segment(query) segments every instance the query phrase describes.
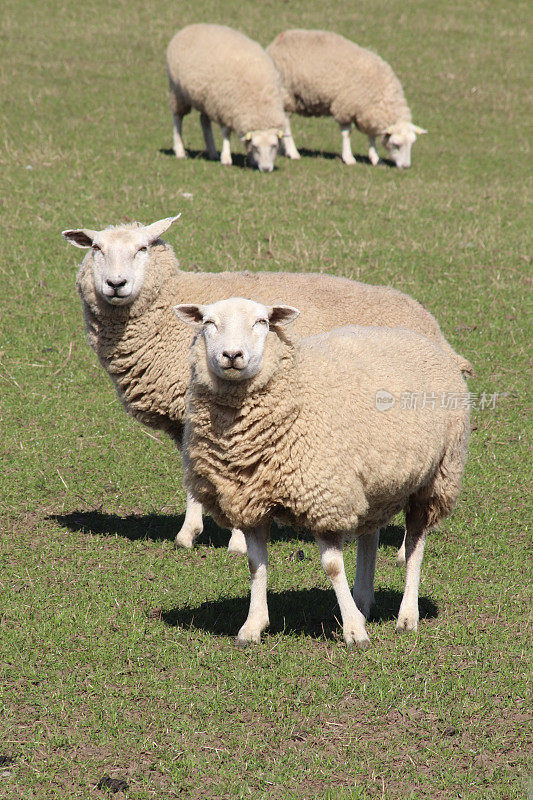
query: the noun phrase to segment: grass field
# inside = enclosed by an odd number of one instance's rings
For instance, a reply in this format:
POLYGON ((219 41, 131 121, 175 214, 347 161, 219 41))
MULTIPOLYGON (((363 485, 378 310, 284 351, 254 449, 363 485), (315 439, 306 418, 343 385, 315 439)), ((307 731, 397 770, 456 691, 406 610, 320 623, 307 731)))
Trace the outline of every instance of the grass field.
MULTIPOLYGON (((126 780, 131 799, 160 798, 331 798, 512 800, 532 796, 530 702, 531 639, 529 634, 531 481, 528 352, 532 332, 525 301, 531 290, 531 174, 530 147, 531 7, 526 3, 360 0, 356 3, 198 1, 194 3, 4 0, 0 26, 0 220, 0 757, 0 798, 65 800, 106 796, 107 790, 95 788, 104 774, 126 780), (147 222, 182 211, 183 217, 166 236, 185 268, 322 271, 394 286, 413 295, 435 314, 453 347, 475 363, 473 433, 463 492, 455 514, 429 538, 422 574, 420 631, 400 638, 393 631, 403 586, 403 571, 393 566, 400 528, 389 527, 378 551, 376 612, 368 627, 373 646, 365 652, 348 652, 342 643, 334 595, 321 571, 316 545, 288 530, 276 530, 270 550, 270 629, 260 645, 241 652, 232 641, 248 610, 248 564, 226 556, 227 534, 209 522, 196 550, 176 553, 171 546, 185 508, 180 461, 173 445, 127 418, 86 342, 74 281, 80 254, 60 238, 62 228, 97 227, 130 219, 147 222), (400 75, 416 123, 430 130, 413 148, 413 168, 404 172, 363 162, 350 169, 340 162, 340 135, 333 121, 293 119, 293 133, 304 157, 296 164, 280 158, 270 176, 243 167, 242 156, 231 169, 204 160, 198 115, 186 118, 183 137, 193 156, 185 163, 173 160, 163 52, 176 29, 193 21, 219 21, 237 27, 266 45, 284 27, 331 28, 381 53, 400 75), (494 396, 494 407, 481 408, 481 393, 494 396)), ((355 547, 346 551, 348 577, 355 575, 355 547)), ((354 153, 366 156, 366 140, 353 134, 354 153)))

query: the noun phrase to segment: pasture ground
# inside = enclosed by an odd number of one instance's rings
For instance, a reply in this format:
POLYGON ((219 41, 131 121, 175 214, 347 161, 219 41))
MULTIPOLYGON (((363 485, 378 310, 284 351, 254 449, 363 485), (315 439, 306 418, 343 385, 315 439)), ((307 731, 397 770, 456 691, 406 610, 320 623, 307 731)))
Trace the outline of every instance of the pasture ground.
MULTIPOLYGON (((336 798, 511 800, 531 796, 529 690, 530 484, 527 350, 531 340, 523 302, 531 290, 529 122, 528 83, 531 72, 531 8, 525 3, 360 0, 356 3, 198 1, 194 3, 4 0, 0 29, 0 211, 2 227, 0 262, 0 757, 0 797, 60 800, 106 796, 96 785, 104 774, 127 780, 129 798, 336 798), (249 581, 246 562, 226 556, 227 535, 209 523, 195 551, 174 553, 171 544, 185 511, 180 461, 171 443, 126 418, 86 342, 74 280, 80 253, 61 240, 61 229, 138 219, 147 222, 183 211, 167 238, 186 268, 322 271, 394 286, 413 295, 437 316, 449 341, 475 364, 473 432, 464 488, 456 513, 429 539, 423 570, 419 635, 394 635, 404 573, 393 565, 400 528, 389 527, 378 551, 376 613, 368 628, 373 644, 367 652, 347 652, 341 641, 333 593, 321 571, 315 544, 286 530, 276 530, 270 550, 270 629, 261 645, 240 652, 232 641, 247 611, 249 581), (293 131, 304 158, 297 164, 280 158, 271 176, 244 168, 239 144, 231 170, 204 160, 198 115, 186 119, 183 132, 192 156, 186 163, 173 160, 163 52, 176 29, 193 21, 219 21, 239 28, 265 45, 286 27, 331 28, 381 53, 400 76, 416 122, 430 131, 415 144, 411 171, 340 163, 340 134, 331 120, 293 119, 293 131)), ((354 153, 366 156, 366 140, 354 133, 354 153)), ((346 549, 347 570, 353 578, 355 547, 346 549)))

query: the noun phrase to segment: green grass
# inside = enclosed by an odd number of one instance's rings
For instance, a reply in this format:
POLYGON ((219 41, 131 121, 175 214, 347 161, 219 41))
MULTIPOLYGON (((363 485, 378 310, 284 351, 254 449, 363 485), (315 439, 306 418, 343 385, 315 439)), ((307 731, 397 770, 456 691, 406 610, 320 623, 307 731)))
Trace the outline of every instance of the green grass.
MULTIPOLYGON (((81 4, 6 0, 0 22, 0 215, 3 231, 0 264, 0 753, 16 760, 0 771, 0 797, 64 799, 106 796, 94 787, 104 774, 128 779, 130 798, 345 798, 509 800, 531 794, 529 703, 530 644, 527 588, 531 578, 528 348, 532 333, 524 301, 531 290, 530 209, 530 9, 526 3, 357 2, 165 3, 155 0, 81 4), (232 640, 246 614, 249 582, 246 562, 226 556, 227 535, 209 523, 196 551, 175 553, 170 545, 185 511, 180 460, 170 442, 147 433, 125 415, 87 345, 74 283, 78 253, 58 235, 66 227, 99 227, 131 218, 147 222, 182 211, 183 217, 166 236, 184 266, 329 272, 393 286, 412 294, 437 316, 448 339, 477 367, 470 391, 499 393, 495 410, 477 408, 464 489, 457 510, 429 540, 423 568, 420 631, 416 637, 394 635, 404 573, 393 566, 399 531, 391 527, 380 548, 377 569, 377 611, 368 628, 373 647, 364 653, 346 651, 341 641, 334 597, 320 568, 315 544, 278 529, 270 546, 270 629, 261 645, 240 652, 232 640), (410 172, 340 163, 340 134, 332 120, 293 119, 294 140, 307 154, 298 164, 279 159, 272 175, 207 162, 201 155, 181 164, 169 156, 171 126, 166 94, 164 49, 177 27, 199 20, 226 22, 267 44, 284 26, 332 28, 381 53, 400 75, 415 121, 430 131, 416 143, 410 172), (307 559, 290 559, 301 548, 307 559)), ((195 153, 203 148, 197 114, 184 123, 185 144, 195 153)), ((366 140, 353 134, 354 153, 366 155, 366 140)), ((355 552, 346 549, 347 571, 354 576, 355 552)))

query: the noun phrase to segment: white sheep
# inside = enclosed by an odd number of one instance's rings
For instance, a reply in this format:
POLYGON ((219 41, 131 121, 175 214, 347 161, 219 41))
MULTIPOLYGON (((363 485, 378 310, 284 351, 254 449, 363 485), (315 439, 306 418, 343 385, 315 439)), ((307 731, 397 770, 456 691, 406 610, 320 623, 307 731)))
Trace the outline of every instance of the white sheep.
POLYGON ((468 404, 441 402, 441 398, 465 394, 466 384, 456 364, 435 343, 404 328, 352 327, 297 342, 279 328, 295 319, 299 312, 290 306, 268 306, 237 297, 207 305, 181 304, 175 308, 177 315, 197 329, 191 349, 191 381, 185 429, 185 475, 187 487, 220 524, 240 527, 245 533, 251 576, 251 594, 249 616, 237 635, 240 643, 258 642, 268 620, 266 589, 268 531, 273 517, 313 533, 320 549, 322 565, 335 590, 342 616, 344 639, 348 645, 369 643, 363 620, 371 602, 377 538, 375 531, 403 509, 406 517, 406 581, 396 629, 417 630, 420 568, 427 531, 453 510, 460 491, 470 429, 468 404), (365 544, 366 562, 359 571, 367 580, 350 595, 342 555, 343 541, 356 535, 365 544), (416 395, 420 400, 418 407, 408 408, 400 399, 416 395), (385 391, 393 401, 386 409, 377 401, 385 391), (357 595, 363 593, 363 614, 356 604, 357 595))
MULTIPOLYGON (((169 434, 180 449, 185 412, 185 396, 189 381, 189 335, 172 312, 172 305, 196 299, 207 303, 233 295, 248 295, 270 305, 282 296, 306 310, 295 326, 295 332, 302 336, 323 332, 340 325, 355 323, 393 326, 402 324, 431 338, 453 358, 467 374, 472 370, 470 363, 455 353, 443 336, 434 317, 410 297, 388 287, 367 285, 339 277, 315 274, 230 272, 210 273, 191 273, 180 270, 173 249, 159 238, 178 217, 170 217, 145 226, 135 223, 95 230, 85 228, 64 230, 63 235, 72 245, 89 249, 80 268, 77 279, 89 343, 112 380, 124 408, 141 423, 169 434)), ((176 546, 191 547, 203 528, 201 506, 188 495, 185 520, 176 537, 176 546)), ((235 531, 230 540, 229 552, 245 552, 244 536, 235 531)))
MULTIPOLYGON (((350 133, 352 124, 369 137, 369 158, 373 166, 380 160, 376 148, 376 139, 380 139, 398 168, 408 168, 411 163, 411 149, 417 135, 428 132, 411 122, 411 114, 400 83, 390 66, 376 54, 333 32, 295 29, 280 33, 267 49, 281 76, 284 107, 288 115, 293 112, 306 116, 333 116, 340 127, 342 138, 342 160, 349 165, 357 163, 351 150, 350 133)), ((287 117, 283 141, 286 154, 293 158, 298 156, 287 117)))
POLYGON ((226 26, 202 23, 187 26, 175 34, 167 49, 167 67, 170 91, 170 102, 174 123, 174 151, 177 158, 186 158, 181 134, 183 117, 193 108, 200 111, 202 129, 209 158, 218 159, 210 122, 215 120, 222 128, 223 144, 220 158, 222 165, 231 165, 230 135, 232 130, 241 138, 251 158, 261 171, 272 172, 284 126, 285 118, 281 99, 279 77, 271 59, 259 45, 241 33, 226 26))

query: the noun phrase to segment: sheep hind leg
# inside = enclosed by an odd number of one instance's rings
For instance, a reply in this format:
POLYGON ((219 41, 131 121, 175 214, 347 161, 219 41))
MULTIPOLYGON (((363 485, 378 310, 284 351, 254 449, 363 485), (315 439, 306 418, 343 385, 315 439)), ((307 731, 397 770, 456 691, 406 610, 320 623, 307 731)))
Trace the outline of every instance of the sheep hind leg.
POLYGON ((350 138, 351 124, 345 125, 340 124, 340 128, 342 137, 342 158, 343 162, 349 165, 356 165, 356 160, 353 155, 351 147, 350 138))
POLYGON ((208 157, 211 160, 218 160, 218 154, 215 145, 210 118, 205 114, 201 112, 200 117, 201 126, 208 157))
POLYGON ((194 499, 191 493, 187 490, 187 501, 185 517, 183 524, 174 541, 174 546, 176 549, 181 548, 185 548, 189 549, 193 547, 195 540, 203 530, 202 509, 202 505, 194 499))
POLYGON ((420 578, 420 574, 427 532, 425 525, 425 514, 419 508, 408 512, 406 519, 405 549, 406 565, 406 572, 404 593, 400 607, 396 628, 398 632, 417 630, 419 618, 418 595, 420 578))
POLYGON ((240 646, 245 646, 251 643, 259 643, 262 631, 268 626, 269 622, 267 599, 267 577, 268 557, 267 553, 268 525, 245 532, 246 543, 251 580, 250 603, 248 617, 238 633, 236 642, 240 646))
POLYGON ((187 158, 187 155, 183 144, 182 135, 182 126, 183 116, 173 112, 173 148, 176 158, 182 159, 187 158))
POLYGON ((231 148, 230 144, 230 140, 231 128, 226 126, 222 126, 221 128, 223 140, 222 144, 222 148, 221 152, 220 159, 221 164, 228 166, 232 165, 231 148))
POLYGON ((352 595, 357 607, 367 620, 374 601, 374 582, 376 559, 380 533, 379 528, 375 533, 359 536, 357 540, 357 551, 356 574, 352 595))
POLYGON ((321 556, 321 561, 324 571, 331 581, 340 608, 343 627, 343 636, 347 646, 351 647, 355 644, 361 648, 367 647, 370 641, 365 628, 365 620, 363 615, 356 605, 348 584, 345 571, 342 551, 343 545, 342 538, 332 539, 323 539, 319 537, 317 541, 321 556))

